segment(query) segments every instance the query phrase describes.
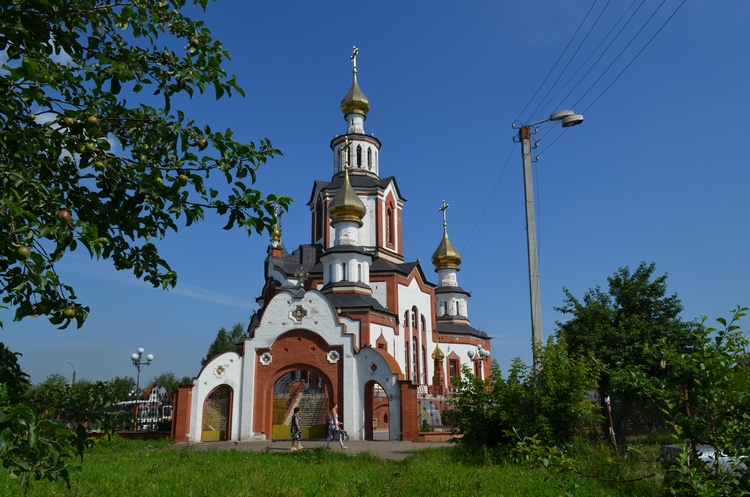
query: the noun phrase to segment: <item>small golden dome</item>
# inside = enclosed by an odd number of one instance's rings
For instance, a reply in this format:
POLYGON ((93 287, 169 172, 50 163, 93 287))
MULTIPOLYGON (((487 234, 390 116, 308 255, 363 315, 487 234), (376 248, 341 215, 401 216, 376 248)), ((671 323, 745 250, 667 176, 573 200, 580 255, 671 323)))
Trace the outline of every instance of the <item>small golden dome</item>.
POLYGON ((450 241, 447 234, 447 228, 444 227, 444 234, 440 244, 432 256, 432 262, 436 269, 458 269, 461 262, 461 256, 450 241))
POLYGON ((444 354, 437 344, 436 345, 435 349, 433 352, 431 356, 434 360, 441 361, 445 358, 444 354))
POLYGON ((353 82, 351 87, 341 102, 341 109, 345 116, 351 113, 358 113, 364 115, 365 117, 370 108, 369 101, 359 87, 357 80, 356 68, 353 74, 353 82))
POLYGON ((337 193, 329 205, 328 209, 332 224, 337 222, 346 221, 352 221, 357 223, 360 228, 363 224, 362 220, 366 212, 366 207, 362 201, 351 186, 348 175, 348 166, 345 170, 344 181, 341 188, 337 193))

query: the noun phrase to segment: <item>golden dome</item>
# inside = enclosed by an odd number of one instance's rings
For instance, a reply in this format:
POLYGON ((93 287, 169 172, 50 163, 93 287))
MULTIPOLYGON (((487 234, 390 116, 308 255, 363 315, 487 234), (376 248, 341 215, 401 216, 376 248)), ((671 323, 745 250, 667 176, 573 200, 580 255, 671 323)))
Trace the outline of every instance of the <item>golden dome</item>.
POLYGON ((447 228, 444 227, 444 234, 440 244, 432 256, 432 262, 436 269, 458 269, 461 262, 461 256, 450 241, 447 234, 447 228))
POLYGON ((438 344, 437 343, 435 349, 433 352, 431 356, 434 360, 441 361, 445 358, 444 354, 441 349, 440 349, 438 344))
POLYGON ((353 82, 351 87, 341 102, 341 109, 345 116, 351 113, 357 113, 365 116, 371 107, 367 98, 361 90, 357 82, 357 78, 356 67, 353 74, 353 82))
POLYGON ((345 170, 344 181, 341 188, 337 193, 329 205, 328 209, 332 224, 337 222, 346 221, 352 221, 358 223, 360 228, 363 224, 362 220, 366 212, 366 207, 362 201, 351 186, 348 175, 348 166, 345 170))

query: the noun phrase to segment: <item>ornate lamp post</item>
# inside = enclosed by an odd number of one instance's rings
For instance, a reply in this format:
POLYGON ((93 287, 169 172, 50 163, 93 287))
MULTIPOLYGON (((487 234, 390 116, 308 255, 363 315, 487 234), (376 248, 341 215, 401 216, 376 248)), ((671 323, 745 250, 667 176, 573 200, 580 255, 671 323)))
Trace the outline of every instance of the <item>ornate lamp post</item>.
POLYGON ((146 362, 142 362, 142 358, 145 351, 143 347, 139 347, 136 353, 131 354, 130 358, 137 370, 136 394, 140 393, 139 383, 140 379, 141 366, 149 366, 154 358, 155 357, 151 354, 146 355, 146 362))

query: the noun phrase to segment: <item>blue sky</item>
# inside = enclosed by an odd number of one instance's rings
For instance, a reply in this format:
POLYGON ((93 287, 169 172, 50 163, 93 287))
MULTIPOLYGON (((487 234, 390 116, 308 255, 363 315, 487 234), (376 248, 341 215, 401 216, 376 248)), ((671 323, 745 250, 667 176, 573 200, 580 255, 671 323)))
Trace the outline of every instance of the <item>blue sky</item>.
MULTIPOLYGON (((289 195, 296 201, 283 219, 284 243, 289 249, 310 241, 308 199, 315 179, 329 180, 332 174, 331 138, 347 130, 338 104, 351 84, 351 46, 359 46, 359 84, 372 105, 364 128, 381 140, 380 176, 394 175, 407 202, 403 211, 406 260, 420 259, 428 277, 437 282, 430 259, 442 236, 441 200, 448 202, 448 235, 463 257, 458 283, 473 294, 468 306, 472 324, 491 335, 493 356, 505 370, 514 356, 530 361, 530 319, 521 155, 510 123, 537 121, 564 107, 585 114, 585 123, 566 132, 550 122, 540 127, 534 169, 544 338, 554 333, 565 286, 579 297, 620 268, 655 261, 658 274, 668 273, 669 290, 682 298, 685 319, 726 316, 737 304, 749 305, 750 168, 742 147, 748 131, 750 66, 748 62, 750 2, 686 2, 667 0, 662 5, 647 1, 598 64, 571 77, 600 44, 641 2, 611 2, 574 57, 574 51, 605 5, 605 1, 469 2, 356 2, 338 1, 218 2, 199 15, 233 56, 229 66, 248 95, 216 103, 209 96, 182 103, 193 116, 217 129, 231 127, 239 139, 256 141, 267 136, 284 154, 259 170, 259 189, 289 195)), ((263 264, 268 238, 225 231, 220 220, 212 219, 166 238, 159 248, 180 276, 177 289, 164 293, 79 251, 68 255, 57 269, 92 311, 83 329, 58 330, 41 317, 13 323, 11 311, 0 311, 0 340, 23 355, 21 365, 37 383, 53 372, 70 376, 72 362, 80 379, 103 380, 137 373, 128 356, 140 346, 156 358, 142 373, 142 383, 165 371, 194 377, 219 328, 248 323, 263 283, 263 264)))

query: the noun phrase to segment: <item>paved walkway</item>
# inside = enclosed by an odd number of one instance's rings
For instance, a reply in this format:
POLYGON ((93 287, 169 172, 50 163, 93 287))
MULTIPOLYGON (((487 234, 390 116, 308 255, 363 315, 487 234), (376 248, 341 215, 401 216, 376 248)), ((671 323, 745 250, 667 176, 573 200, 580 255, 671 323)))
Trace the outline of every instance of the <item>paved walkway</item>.
MULTIPOLYGON (((443 448, 452 445, 446 442, 422 443, 403 441, 373 441, 351 440, 345 442, 347 449, 340 449, 338 443, 334 441, 331 445, 333 451, 344 452, 354 455, 363 452, 368 452, 380 458, 395 460, 402 460, 419 450, 443 448)), ((291 441, 287 440, 281 441, 250 441, 236 442, 232 441, 187 443, 176 443, 174 447, 188 447, 201 450, 217 449, 222 450, 268 450, 274 452, 290 452, 291 441)), ((325 440, 319 439, 302 441, 303 450, 307 450, 325 447, 325 440)))

